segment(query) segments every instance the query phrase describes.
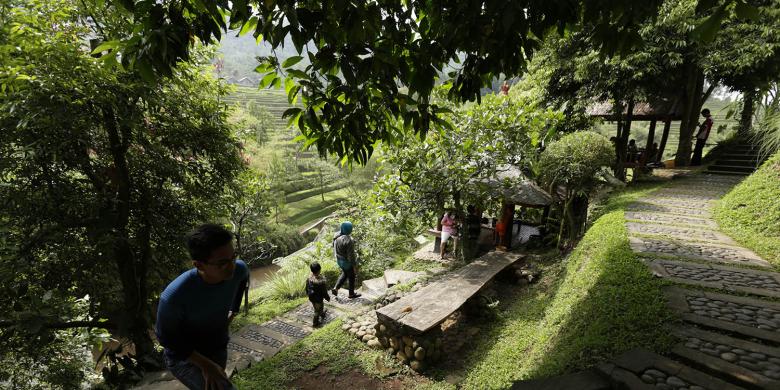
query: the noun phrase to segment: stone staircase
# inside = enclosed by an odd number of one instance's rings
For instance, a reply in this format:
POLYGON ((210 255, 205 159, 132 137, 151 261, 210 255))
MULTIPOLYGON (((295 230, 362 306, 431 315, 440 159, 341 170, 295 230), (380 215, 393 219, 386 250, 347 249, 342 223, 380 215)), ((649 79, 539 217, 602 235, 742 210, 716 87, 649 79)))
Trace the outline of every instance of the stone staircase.
POLYGON ((748 175, 754 172, 761 163, 762 160, 758 152, 758 147, 747 142, 741 142, 737 144, 726 146, 722 152, 718 156, 714 163, 710 164, 707 168, 707 172, 712 174, 729 175, 748 175))
POLYGON ((632 249, 657 277, 667 280, 672 284, 665 289, 665 298, 670 309, 682 319, 670 329, 679 341, 665 357, 642 349, 630 351, 608 362, 582 372, 546 379, 516 382, 512 389, 676 389, 700 390, 705 389, 780 389, 780 303, 772 298, 780 298, 780 274, 758 255, 740 246, 727 236, 717 230, 717 225, 710 217, 712 205, 740 180, 741 176, 704 173, 683 178, 635 203, 625 213, 632 249))
MULTIPOLYGON (((314 330, 312 327, 313 311, 312 305, 307 302, 284 314, 261 324, 250 324, 232 334, 228 347, 228 360, 226 372, 229 377, 255 363, 271 357, 310 334, 314 330)), ((338 318, 362 312, 373 307, 373 301, 384 294, 389 287, 409 282, 424 274, 423 272, 413 272, 389 269, 384 271, 383 276, 363 281, 359 291, 363 296, 356 299, 349 299, 347 290, 342 288, 337 296, 326 302, 326 317, 322 324, 326 324, 338 318)), ((176 380, 168 371, 148 374, 137 386, 137 390, 184 390, 187 388, 176 380)))

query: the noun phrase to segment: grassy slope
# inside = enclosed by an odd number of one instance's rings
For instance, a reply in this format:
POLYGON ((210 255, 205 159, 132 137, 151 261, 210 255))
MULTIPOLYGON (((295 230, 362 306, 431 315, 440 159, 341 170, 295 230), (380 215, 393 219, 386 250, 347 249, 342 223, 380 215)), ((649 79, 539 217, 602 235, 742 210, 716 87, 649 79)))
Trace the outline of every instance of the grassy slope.
POLYGON ((780 153, 770 159, 758 170, 737 186, 719 202, 715 213, 715 217, 721 228, 729 235, 773 264, 776 268, 780 268, 780 153))
POLYGON ((624 225, 623 207, 647 191, 634 188, 612 197, 602 213, 573 252, 564 262, 548 266, 545 271, 551 280, 549 285, 540 284, 528 290, 526 295, 510 308, 505 321, 484 339, 493 341, 480 345, 472 355, 477 363, 468 373, 464 387, 507 388, 515 380, 551 376, 584 368, 633 348, 642 347, 659 351, 667 349, 673 341, 663 325, 672 318, 667 310, 660 290, 661 282, 650 274, 645 265, 639 262, 629 247, 627 232, 624 225))
MULTIPOLYGON (((442 380, 449 373, 463 378, 462 388, 507 388, 516 380, 550 376, 583 368, 632 348, 641 347, 661 351, 668 349, 673 341, 663 325, 671 320, 660 291, 661 281, 654 278, 629 248, 622 208, 631 201, 645 193, 648 187, 634 187, 612 197, 598 219, 572 254, 564 261, 555 261, 542 264, 543 276, 539 283, 517 293, 514 299, 509 300, 497 320, 488 323, 474 339, 472 346, 463 347, 462 362, 456 367, 435 369, 415 379, 418 386, 428 388, 453 388, 442 380)), ((376 376, 375 359, 381 359, 388 365, 394 365, 389 356, 369 349, 339 330, 340 321, 336 321, 282 353, 241 373, 236 381, 242 389, 284 388, 290 381, 321 365, 334 374, 352 367, 358 367, 367 375, 376 376)))

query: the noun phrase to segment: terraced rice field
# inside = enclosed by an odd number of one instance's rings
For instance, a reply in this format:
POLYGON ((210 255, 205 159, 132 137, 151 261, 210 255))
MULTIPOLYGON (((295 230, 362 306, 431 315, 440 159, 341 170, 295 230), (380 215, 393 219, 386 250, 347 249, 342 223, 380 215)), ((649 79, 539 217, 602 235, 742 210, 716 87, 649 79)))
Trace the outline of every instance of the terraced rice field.
POLYGON ((295 226, 304 227, 338 209, 342 201, 347 199, 349 191, 346 187, 350 183, 342 178, 336 167, 324 170, 322 180, 324 187, 320 186, 320 172, 311 166, 319 160, 317 150, 301 151, 299 145, 292 141, 300 133, 294 128, 288 128, 286 120, 282 118, 283 111, 291 107, 283 90, 260 90, 248 87, 237 87, 236 91, 224 99, 227 104, 245 105, 249 101, 268 110, 274 119, 275 128, 269 136, 269 141, 260 147, 248 147, 246 151, 250 156, 253 168, 262 170, 270 151, 283 154, 290 158, 295 158, 298 169, 297 177, 290 178, 281 188, 285 198, 285 206, 280 214, 280 220, 295 226))

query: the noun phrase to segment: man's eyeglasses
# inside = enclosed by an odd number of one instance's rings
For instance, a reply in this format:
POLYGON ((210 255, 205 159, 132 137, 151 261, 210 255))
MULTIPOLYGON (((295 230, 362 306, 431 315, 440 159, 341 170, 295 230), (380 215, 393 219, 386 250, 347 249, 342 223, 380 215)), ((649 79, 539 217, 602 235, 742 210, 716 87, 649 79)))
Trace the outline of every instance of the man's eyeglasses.
POLYGON ((229 258, 208 262, 203 262, 206 264, 221 268, 222 268, 234 262, 238 257, 238 253, 236 252, 229 258))

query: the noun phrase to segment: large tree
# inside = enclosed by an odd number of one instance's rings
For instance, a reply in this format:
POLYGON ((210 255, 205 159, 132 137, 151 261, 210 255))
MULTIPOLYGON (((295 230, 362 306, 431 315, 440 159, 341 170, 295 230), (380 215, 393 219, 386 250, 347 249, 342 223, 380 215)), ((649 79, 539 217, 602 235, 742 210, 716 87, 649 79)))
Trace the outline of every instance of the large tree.
POLYGON ((479 98, 481 88, 502 74, 515 75, 523 73, 527 61, 537 49, 541 38, 551 30, 564 31, 584 25, 591 26, 592 39, 608 54, 638 43, 636 27, 645 18, 654 14, 661 1, 600 0, 547 2, 490 0, 458 2, 413 0, 407 1, 326 2, 289 0, 285 1, 266 1, 248 0, 209 2, 190 0, 166 2, 124 0, 118 2, 130 12, 137 27, 133 33, 103 47, 120 52, 123 65, 135 67, 149 78, 169 74, 175 61, 189 58, 191 40, 196 37, 210 43, 230 26, 251 34, 276 48, 291 40, 297 51, 311 62, 302 70, 295 68, 301 57, 295 56, 280 62, 275 58, 266 58, 257 69, 265 74, 262 85, 284 85, 291 99, 302 97, 304 107, 290 109, 287 114, 321 153, 332 153, 363 163, 370 157, 376 141, 398 141, 399 130, 408 129, 423 135, 433 126, 440 125, 441 107, 430 100, 431 92, 442 69, 456 63, 449 96, 467 100, 479 98))
POLYGON ((219 195, 243 168, 237 144, 227 123, 226 109, 217 99, 226 91, 198 65, 207 62, 209 57, 193 52, 192 63, 180 63, 172 75, 152 86, 140 80, 134 73, 116 70, 90 55, 88 32, 73 3, 65 0, 10 3, 10 22, 0 27, 0 74, 3 93, 0 97, 0 218, 2 222, 0 262, 0 276, 0 290, 7 299, 0 300, 0 379, 23 375, 14 369, 41 370, 64 356, 55 352, 40 354, 41 345, 62 345, 62 329, 81 328, 106 328, 126 344, 132 343, 136 357, 145 361, 155 353, 150 335, 153 317, 152 304, 163 285, 186 266, 181 237, 194 223, 228 213, 219 206, 219 195), (73 298, 89 296, 86 306, 73 298))

